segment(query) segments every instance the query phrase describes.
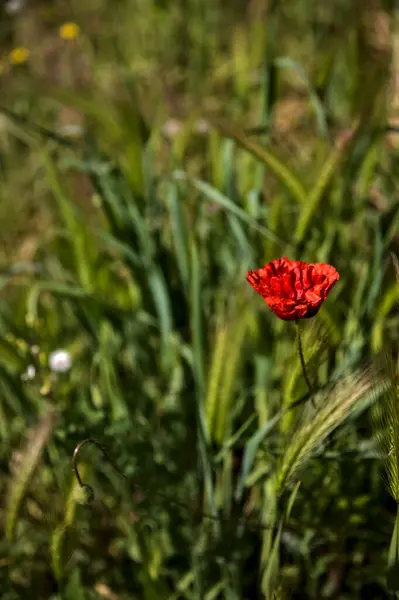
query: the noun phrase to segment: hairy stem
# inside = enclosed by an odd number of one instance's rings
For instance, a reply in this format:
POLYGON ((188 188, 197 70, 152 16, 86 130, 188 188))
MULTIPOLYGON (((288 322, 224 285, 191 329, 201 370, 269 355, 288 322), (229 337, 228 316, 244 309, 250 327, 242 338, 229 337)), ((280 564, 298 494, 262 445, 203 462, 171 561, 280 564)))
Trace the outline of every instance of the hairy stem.
POLYGON ((313 387, 308 374, 304 357, 303 350, 301 334, 300 329, 300 325, 299 321, 295 321, 297 333, 297 339, 300 362, 303 374, 311 396, 311 401, 314 407, 315 405, 313 395, 313 387))

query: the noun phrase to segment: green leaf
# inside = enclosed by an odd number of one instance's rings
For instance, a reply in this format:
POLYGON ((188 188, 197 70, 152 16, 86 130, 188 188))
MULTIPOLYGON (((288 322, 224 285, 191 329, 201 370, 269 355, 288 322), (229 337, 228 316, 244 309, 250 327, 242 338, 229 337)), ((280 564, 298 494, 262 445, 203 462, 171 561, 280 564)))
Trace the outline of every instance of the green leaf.
POLYGON ((306 190, 299 179, 274 153, 267 149, 260 146, 248 138, 236 128, 232 128, 219 120, 209 119, 216 128, 220 130, 222 134, 229 138, 234 140, 238 145, 263 163, 270 170, 289 193, 299 204, 305 204, 307 199, 307 194, 306 190))
POLYGON ((183 212, 181 195, 175 181, 169 182, 167 195, 169 208, 171 216, 171 226, 176 254, 176 258, 182 282, 187 288, 189 283, 189 247, 187 226, 183 212))
POLYGON ((285 513, 284 518, 285 523, 288 521, 292 511, 301 483, 302 482, 298 481, 291 493, 285 509, 285 513))
POLYGON ((227 326, 222 326, 217 330, 212 359, 208 376, 207 395, 205 401, 205 406, 208 430, 211 437, 213 436, 216 426, 216 420, 221 381, 223 376, 224 364, 226 359, 226 355, 228 338, 227 326))
POLYGON ((262 591, 268 599, 271 595, 276 584, 278 574, 279 570, 280 560, 280 547, 281 537, 283 529, 283 524, 284 523, 280 522, 276 536, 273 542, 272 548, 269 556, 265 571, 262 576, 262 591))
POLYGON ((0 339, 0 365, 4 366, 5 369, 11 372, 18 374, 22 374, 25 366, 25 361, 13 344, 4 339, 0 339))
POLYGON ((94 264, 93 245, 88 232, 89 231, 77 217, 76 212, 70 200, 61 177, 52 158, 46 152, 45 159, 49 180, 62 217, 68 232, 74 259, 74 269, 77 276, 82 287, 90 292, 93 289, 94 277, 92 266, 94 264))
POLYGON ((40 297, 42 293, 47 292, 54 294, 67 299, 86 299, 92 297, 90 293, 79 287, 60 283, 56 281, 47 281, 45 282, 40 282, 34 285, 29 291, 27 297, 27 308, 26 319, 29 324, 32 324, 36 322, 38 317, 38 309, 40 297))
POLYGON ((170 337, 173 327, 172 314, 170 301, 167 284, 164 276, 160 268, 153 266, 148 274, 148 284, 151 291, 154 304, 156 309, 163 347, 164 359, 167 359, 170 337))
POLYGON ((259 447, 266 437, 273 429, 280 419, 283 413, 281 411, 273 417, 260 429, 254 434, 252 436, 246 444, 243 459, 241 471, 237 484, 235 495, 236 501, 239 501, 242 497, 243 492, 245 487, 247 478, 251 471, 255 460, 257 451, 258 451, 259 447))
POLYGON ((306 201, 300 213, 295 233, 295 238, 298 243, 303 241, 309 229, 313 217, 317 211, 327 188, 341 163, 346 150, 353 138, 353 136, 341 143, 337 143, 330 153, 321 171, 315 184, 311 190, 307 195, 306 201))
POLYGON ((5 532, 7 540, 13 541, 18 517, 26 493, 41 459, 46 444, 51 435, 58 418, 56 414, 53 410, 49 409, 42 417, 38 425, 29 431, 28 440, 20 454, 18 468, 14 470, 8 494, 5 515, 5 532))
POLYGON ((309 99, 313 107, 316 117, 317 126, 320 134, 325 137, 328 135, 328 130, 326 114, 324 107, 315 90, 311 84, 303 68, 295 61, 288 56, 275 58, 276 67, 294 70, 299 76, 307 88, 309 99))
POLYGON ((103 143, 108 144, 108 150, 110 155, 116 156, 126 177, 130 182, 134 194, 141 197, 144 193, 144 183, 142 157, 144 142, 144 122, 135 105, 130 100, 122 99, 112 104, 107 103, 103 98, 102 102, 89 91, 78 91, 60 87, 43 86, 40 90, 40 94, 56 100, 66 105, 75 107, 94 121, 99 132, 103 134, 103 143))
POLYGON ((238 217, 243 221, 269 239, 279 243, 283 245, 284 243, 281 239, 268 229, 258 224, 255 220, 248 216, 246 212, 235 204, 228 198, 209 184, 198 179, 188 177, 184 172, 179 171, 174 173, 177 180, 185 180, 201 193, 203 194, 206 199, 226 209, 233 214, 238 217))
POLYGON ((72 573, 69 579, 65 588, 64 596, 65 600, 86 600, 86 596, 83 585, 81 580, 80 569, 75 569, 72 573))

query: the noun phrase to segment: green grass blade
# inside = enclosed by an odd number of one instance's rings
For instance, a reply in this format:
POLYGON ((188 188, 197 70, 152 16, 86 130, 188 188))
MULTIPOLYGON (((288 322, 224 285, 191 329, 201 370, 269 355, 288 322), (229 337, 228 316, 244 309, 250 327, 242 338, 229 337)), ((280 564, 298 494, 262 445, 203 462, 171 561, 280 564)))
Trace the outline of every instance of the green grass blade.
POLYGON ((161 270, 157 267, 152 267, 148 275, 148 284, 151 291, 153 301, 156 309, 164 354, 164 359, 167 359, 168 350, 170 335, 173 329, 173 323, 170 299, 167 284, 164 276, 161 270))
POLYGON ((317 211, 326 191, 327 188, 341 163, 348 146, 354 137, 352 136, 343 143, 337 144, 331 151, 319 175, 316 183, 307 196, 307 199, 300 213, 295 233, 295 238, 297 242, 302 242, 307 234, 313 217, 317 211))
POLYGON ((246 444, 244 454, 241 471, 237 484, 235 495, 236 502, 240 500, 242 496, 246 483, 247 478, 251 471, 256 457, 256 454, 260 446, 269 433, 270 433, 281 418, 281 413, 279 412, 273 417, 251 437, 246 444))
POLYGON ((211 202, 221 206, 239 218, 253 228, 269 239, 284 245, 284 242, 270 230, 258 224, 255 220, 248 216, 246 212, 235 204, 228 198, 209 184, 203 181, 189 177, 183 172, 180 171, 175 173, 175 177, 179 180, 185 180, 201 193, 205 198, 211 202))
POLYGON ((35 472, 38 467, 44 448, 50 437, 57 420, 56 414, 50 408, 41 419, 39 425, 29 431, 29 438, 25 448, 22 452, 18 462, 18 468, 14 470, 7 499, 7 504, 5 514, 5 532, 7 540, 12 541, 14 537, 17 521, 21 506, 35 472))
POLYGON ((310 102, 311 103, 315 113, 318 130, 320 134, 325 138, 328 134, 328 130, 326 114, 323 105, 305 72, 301 66, 291 58, 286 56, 284 57, 279 57, 274 60, 277 67, 285 69, 292 69, 297 73, 305 85, 307 90, 310 102))
POLYGON ((181 279, 184 285, 188 288, 189 280, 189 244, 187 226, 183 212, 181 196, 176 182, 172 181, 169 183, 167 195, 169 208, 171 216, 171 225, 177 261, 181 279))
POLYGON ((246 310, 240 312, 240 317, 233 320, 233 324, 230 330, 228 338, 228 346, 231 350, 225 363, 217 410, 215 430, 215 438, 218 443, 222 444, 228 431, 229 424, 232 405, 241 364, 241 358, 249 325, 250 312, 246 310))
POLYGON ((141 116, 138 112, 136 106, 132 105, 130 100, 121 100, 112 104, 103 99, 99 101, 92 93, 67 89, 59 87, 46 87, 40 90, 40 94, 54 99, 63 104, 74 107, 93 120, 99 133, 103 135, 103 139, 109 146, 108 150, 110 154, 116 156, 124 173, 131 185, 134 193, 141 197, 144 193, 144 180, 142 159, 143 145, 144 124, 141 116))
POLYGON ((196 243, 192 239, 191 246, 191 326, 193 353, 195 364, 195 370, 198 388, 200 392, 201 402, 203 402, 205 387, 205 339, 204 322, 202 298, 202 278, 201 267, 196 243))
POLYGON ((222 325, 217 331, 208 379, 208 385, 207 394, 205 402, 205 406, 208 430, 211 437, 213 437, 216 424, 216 420, 218 400, 218 395, 220 391, 220 385, 222 380, 224 363, 226 356, 228 337, 227 327, 222 325))
POLYGON ((68 232, 74 257, 74 269, 83 288, 87 290, 92 290, 93 286, 94 275, 91 268, 93 264, 93 246, 88 234, 88 229, 80 222, 70 201, 69 196, 61 180, 61 177, 53 160, 49 154, 45 154, 45 162, 50 183, 62 217, 68 232))
POLYGON ((212 124, 224 135, 229 138, 234 140, 238 146, 242 148, 259 160, 270 170, 289 193, 300 205, 306 203, 307 194, 306 190, 297 176, 278 158, 269 150, 260 146, 256 143, 246 137, 242 132, 223 123, 219 120, 211 119, 212 124))

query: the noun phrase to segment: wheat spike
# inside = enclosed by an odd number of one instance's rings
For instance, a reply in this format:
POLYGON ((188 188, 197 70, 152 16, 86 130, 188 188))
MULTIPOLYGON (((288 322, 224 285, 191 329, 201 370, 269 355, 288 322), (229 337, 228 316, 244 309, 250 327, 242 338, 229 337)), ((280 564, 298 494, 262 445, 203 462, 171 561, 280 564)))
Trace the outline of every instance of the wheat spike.
POLYGON ((11 481, 8 495, 5 521, 6 537, 10 542, 13 539, 19 512, 25 495, 31 480, 40 461, 41 455, 55 425, 58 419, 57 414, 51 409, 42 416, 38 425, 30 430, 28 434, 28 438, 24 449, 17 454, 14 454, 11 469, 14 475, 11 481))
POLYGON ((277 477, 278 491, 281 492, 292 477, 320 444, 327 438, 329 434, 349 416, 355 409, 359 402, 371 394, 375 385, 370 370, 363 369, 338 381, 333 387, 316 395, 315 407, 307 406, 301 423, 291 437, 291 440, 283 455, 277 477))

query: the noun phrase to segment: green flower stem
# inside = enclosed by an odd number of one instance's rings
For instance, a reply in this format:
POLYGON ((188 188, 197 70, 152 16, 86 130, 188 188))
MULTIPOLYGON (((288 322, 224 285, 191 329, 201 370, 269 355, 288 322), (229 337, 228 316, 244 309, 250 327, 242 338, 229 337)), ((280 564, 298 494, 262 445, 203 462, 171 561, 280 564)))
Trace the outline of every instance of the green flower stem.
POLYGON ((311 396, 311 401, 314 407, 315 405, 313 395, 314 392, 313 387, 307 372, 305 360, 304 358, 302 342, 300 328, 300 323, 297 319, 295 322, 297 333, 297 339, 299 356, 302 370, 303 374, 311 396))

